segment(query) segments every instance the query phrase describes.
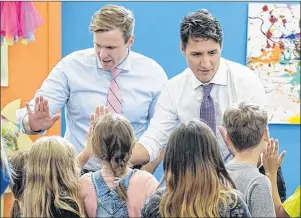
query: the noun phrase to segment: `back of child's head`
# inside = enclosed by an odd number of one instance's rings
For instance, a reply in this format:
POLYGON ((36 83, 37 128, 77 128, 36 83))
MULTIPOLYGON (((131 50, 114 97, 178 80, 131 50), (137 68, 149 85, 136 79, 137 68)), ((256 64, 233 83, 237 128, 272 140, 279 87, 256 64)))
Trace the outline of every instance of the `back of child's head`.
POLYGON ((266 131, 268 126, 268 116, 266 110, 257 105, 250 103, 242 102, 237 105, 229 107, 225 112, 223 118, 223 124, 226 129, 228 135, 236 151, 240 152, 258 146, 261 142, 266 131))
POLYGON ((75 163, 75 155, 72 146, 63 138, 55 136, 44 137, 37 140, 33 145, 29 152, 26 174, 26 185, 24 191, 24 217, 51 217, 51 205, 54 204, 56 208, 64 209, 79 214, 79 213, 67 204, 66 200, 74 201, 78 206, 81 214, 81 210, 79 202, 79 171, 75 163))
POLYGON ((21 207, 23 199, 26 175, 26 166, 28 158, 28 151, 22 151, 13 155, 10 159, 11 166, 13 170, 12 179, 12 190, 14 197, 14 201, 13 205, 11 209, 11 217, 21 217, 21 207))
POLYGON ((219 214, 217 209, 221 203, 227 204, 230 195, 235 194, 234 189, 235 185, 225 168, 223 159, 219 147, 218 142, 213 132, 203 121, 193 120, 178 126, 172 133, 169 138, 163 163, 164 176, 166 183, 165 193, 162 198, 160 204, 160 215, 163 217, 217 217, 219 214), (195 190, 197 186, 198 191, 195 190))
MULTIPOLYGON (((135 141, 135 137, 131 125, 127 119, 122 116, 118 115, 109 115, 104 116, 98 120, 93 130, 92 137, 93 152, 100 160, 105 161, 111 164, 114 176, 120 178, 125 175, 126 171, 135 141)), ((121 184, 117 185, 117 190, 122 200, 126 200, 127 196, 125 191, 121 184)))

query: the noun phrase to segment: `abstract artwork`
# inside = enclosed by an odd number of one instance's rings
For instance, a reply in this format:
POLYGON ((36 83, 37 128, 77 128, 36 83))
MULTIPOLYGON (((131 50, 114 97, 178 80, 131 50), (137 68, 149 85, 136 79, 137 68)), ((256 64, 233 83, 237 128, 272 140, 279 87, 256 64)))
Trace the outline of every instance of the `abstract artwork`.
POLYGON ((300 124, 300 4, 275 4, 249 3, 248 26, 247 57, 247 64, 261 79, 266 91, 268 99, 268 103, 269 123, 288 124, 300 124))

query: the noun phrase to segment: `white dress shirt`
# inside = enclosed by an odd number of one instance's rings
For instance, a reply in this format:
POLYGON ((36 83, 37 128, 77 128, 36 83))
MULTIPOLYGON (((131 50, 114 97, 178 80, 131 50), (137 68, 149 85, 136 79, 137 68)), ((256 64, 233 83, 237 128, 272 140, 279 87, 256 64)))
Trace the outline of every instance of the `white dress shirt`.
MULTIPOLYGON (((164 145, 166 144, 171 133, 178 124, 196 119, 200 119, 200 109, 203 96, 202 82, 197 79, 191 70, 188 68, 180 74, 169 80, 159 98, 156 106, 154 115, 150 121, 150 125, 139 141, 147 150, 150 156, 150 161, 156 159, 164 145)), ((216 118, 216 124, 221 126, 224 111, 231 105, 244 101, 252 102, 262 106, 267 106, 267 101, 265 91, 260 79, 247 67, 235 62, 221 58, 219 69, 210 82, 215 84, 210 92, 214 102, 216 118)), ((216 130, 217 136, 222 153, 224 157, 228 156, 229 152, 224 143, 223 139, 218 130, 216 130)))
MULTIPOLYGON (((50 114, 53 115, 65 105, 66 127, 66 131, 64 136, 74 147, 77 154, 84 148, 87 140, 90 116, 94 111, 97 106, 106 105, 108 92, 112 77, 110 71, 106 71, 101 68, 100 62, 93 48, 76 51, 63 58, 52 70, 49 75, 44 81, 40 89, 36 92, 35 96, 43 96, 49 101, 50 114)), ((125 61, 118 66, 122 71, 117 78, 117 82, 120 88, 122 113, 130 122, 138 139, 148 127, 149 121, 153 114, 154 108, 158 98, 168 79, 166 73, 159 64, 152 59, 136 52, 130 51, 128 56, 125 61)), ((23 131, 29 134, 38 134, 29 131, 24 124, 23 120, 27 113, 26 109, 22 108, 16 112, 17 120, 23 131)), ((85 167, 86 169, 95 170, 100 169, 99 161, 92 157, 85 167)), ((34 109, 34 98, 30 103, 31 108, 34 109)))

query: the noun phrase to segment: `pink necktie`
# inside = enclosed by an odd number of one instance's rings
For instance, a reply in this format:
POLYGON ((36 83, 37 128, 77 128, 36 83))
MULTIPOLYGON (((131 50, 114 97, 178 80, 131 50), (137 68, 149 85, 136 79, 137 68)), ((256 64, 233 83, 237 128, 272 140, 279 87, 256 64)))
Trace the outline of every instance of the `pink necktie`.
POLYGON ((109 108, 110 112, 114 113, 121 114, 121 101, 120 90, 118 85, 116 81, 116 79, 119 74, 121 70, 117 68, 114 68, 111 73, 112 73, 112 80, 109 88, 107 102, 107 107, 109 108))

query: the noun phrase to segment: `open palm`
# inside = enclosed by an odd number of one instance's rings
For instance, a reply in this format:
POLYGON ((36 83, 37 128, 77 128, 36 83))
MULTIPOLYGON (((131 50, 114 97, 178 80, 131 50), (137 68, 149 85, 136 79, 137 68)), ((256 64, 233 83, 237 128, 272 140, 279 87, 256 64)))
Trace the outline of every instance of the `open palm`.
POLYGON ((36 97, 34 111, 32 111, 28 103, 26 103, 26 106, 28 114, 28 123, 31 130, 35 131, 46 130, 52 127, 56 121, 60 118, 60 114, 56 114, 55 116, 51 117, 49 112, 49 108, 48 101, 41 96, 40 97, 36 97))

